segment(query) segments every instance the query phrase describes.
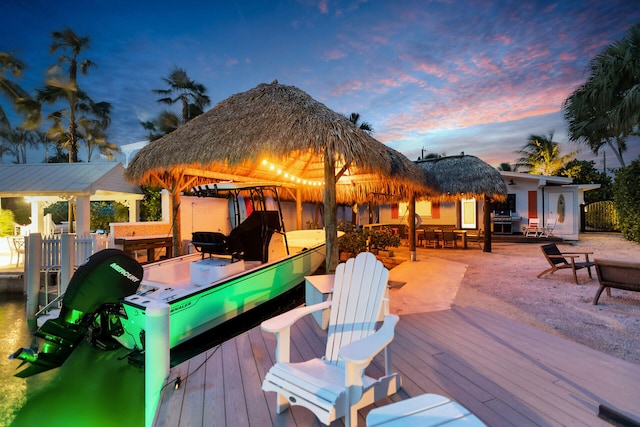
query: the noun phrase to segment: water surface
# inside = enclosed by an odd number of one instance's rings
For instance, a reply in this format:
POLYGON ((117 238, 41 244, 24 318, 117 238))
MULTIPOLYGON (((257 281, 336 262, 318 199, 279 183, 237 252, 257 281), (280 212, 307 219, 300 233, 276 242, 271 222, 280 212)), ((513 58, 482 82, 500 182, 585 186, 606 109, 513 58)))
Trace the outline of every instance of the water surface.
POLYGON ((117 426, 125 427, 144 426, 144 370, 130 365, 126 358, 127 350, 101 351, 84 340, 61 367, 24 379, 12 376, 21 362, 8 359, 8 355, 21 347, 29 346, 32 339, 26 326, 24 297, 20 295, 0 295, 0 387, 2 394, 0 401, 0 427, 32 427, 36 425, 51 427, 72 427, 77 426, 106 427, 117 426))

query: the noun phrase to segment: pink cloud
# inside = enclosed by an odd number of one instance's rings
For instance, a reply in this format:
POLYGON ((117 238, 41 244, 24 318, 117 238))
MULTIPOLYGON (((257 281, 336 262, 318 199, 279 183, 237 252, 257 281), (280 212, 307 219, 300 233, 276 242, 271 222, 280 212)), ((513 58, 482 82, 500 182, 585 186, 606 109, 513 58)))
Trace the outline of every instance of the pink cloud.
POLYGON ((563 52, 558 55, 558 58, 563 61, 573 61, 577 59, 578 59, 578 57, 575 53, 571 52, 563 52))
POLYGON ((333 49, 324 53, 323 58, 327 61, 331 61, 341 59, 348 57, 348 56, 344 51, 337 49, 333 49))
POLYGON ((322 14, 327 14, 328 12, 328 1, 326 0, 320 0, 318 3, 318 8, 322 14))

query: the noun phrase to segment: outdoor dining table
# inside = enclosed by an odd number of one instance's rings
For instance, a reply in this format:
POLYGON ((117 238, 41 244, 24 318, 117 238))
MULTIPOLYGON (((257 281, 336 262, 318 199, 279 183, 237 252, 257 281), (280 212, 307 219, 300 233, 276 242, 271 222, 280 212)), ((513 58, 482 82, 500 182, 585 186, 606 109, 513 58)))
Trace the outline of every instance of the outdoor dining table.
POLYGON ((135 251, 146 250, 147 256, 147 263, 155 261, 155 249, 160 248, 165 248, 165 255, 167 258, 171 258, 173 253, 172 236, 160 235, 162 236, 128 236, 116 238, 114 240, 115 245, 122 245, 122 250, 126 254, 135 258, 135 251))
MULTIPOLYGON (((452 230, 457 240, 459 237, 462 244, 463 249, 468 249, 467 238, 467 230, 462 230, 456 229, 452 230)), ((436 238, 438 242, 437 247, 441 247, 441 243, 443 240, 443 231, 445 230, 439 229, 432 230, 436 233, 436 238)), ((420 240, 422 239, 417 239, 420 240)), ((424 230, 423 231, 424 234, 424 230)))

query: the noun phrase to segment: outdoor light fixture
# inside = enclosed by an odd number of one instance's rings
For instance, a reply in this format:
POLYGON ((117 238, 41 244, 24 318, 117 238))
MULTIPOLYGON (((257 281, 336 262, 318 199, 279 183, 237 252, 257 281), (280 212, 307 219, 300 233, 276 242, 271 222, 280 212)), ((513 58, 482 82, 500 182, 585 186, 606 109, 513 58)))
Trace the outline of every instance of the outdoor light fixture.
POLYGON ((513 179, 511 179, 508 184, 508 185, 513 186, 511 185, 516 185, 516 184, 513 179))

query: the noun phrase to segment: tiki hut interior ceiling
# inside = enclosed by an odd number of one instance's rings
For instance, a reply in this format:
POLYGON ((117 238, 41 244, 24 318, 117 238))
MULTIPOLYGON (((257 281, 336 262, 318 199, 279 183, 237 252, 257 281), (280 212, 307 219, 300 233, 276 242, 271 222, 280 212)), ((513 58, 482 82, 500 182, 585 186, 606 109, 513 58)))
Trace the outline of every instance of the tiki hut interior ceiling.
POLYGON ((408 200, 412 192, 418 197, 435 196, 439 193, 435 178, 425 172, 402 154, 388 147, 358 128, 343 115, 333 111, 298 88, 275 83, 261 84, 251 90, 231 96, 210 110, 142 149, 131 162, 126 173, 127 179, 139 183, 166 187, 180 185, 180 191, 188 191, 193 186, 218 180, 283 182, 295 187, 304 201, 318 202, 323 200, 325 168, 325 155, 334 159, 334 173, 337 178, 335 194, 338 203, 360 203, 371 201, 371 194, 387 194, 389 201, 408 200))

